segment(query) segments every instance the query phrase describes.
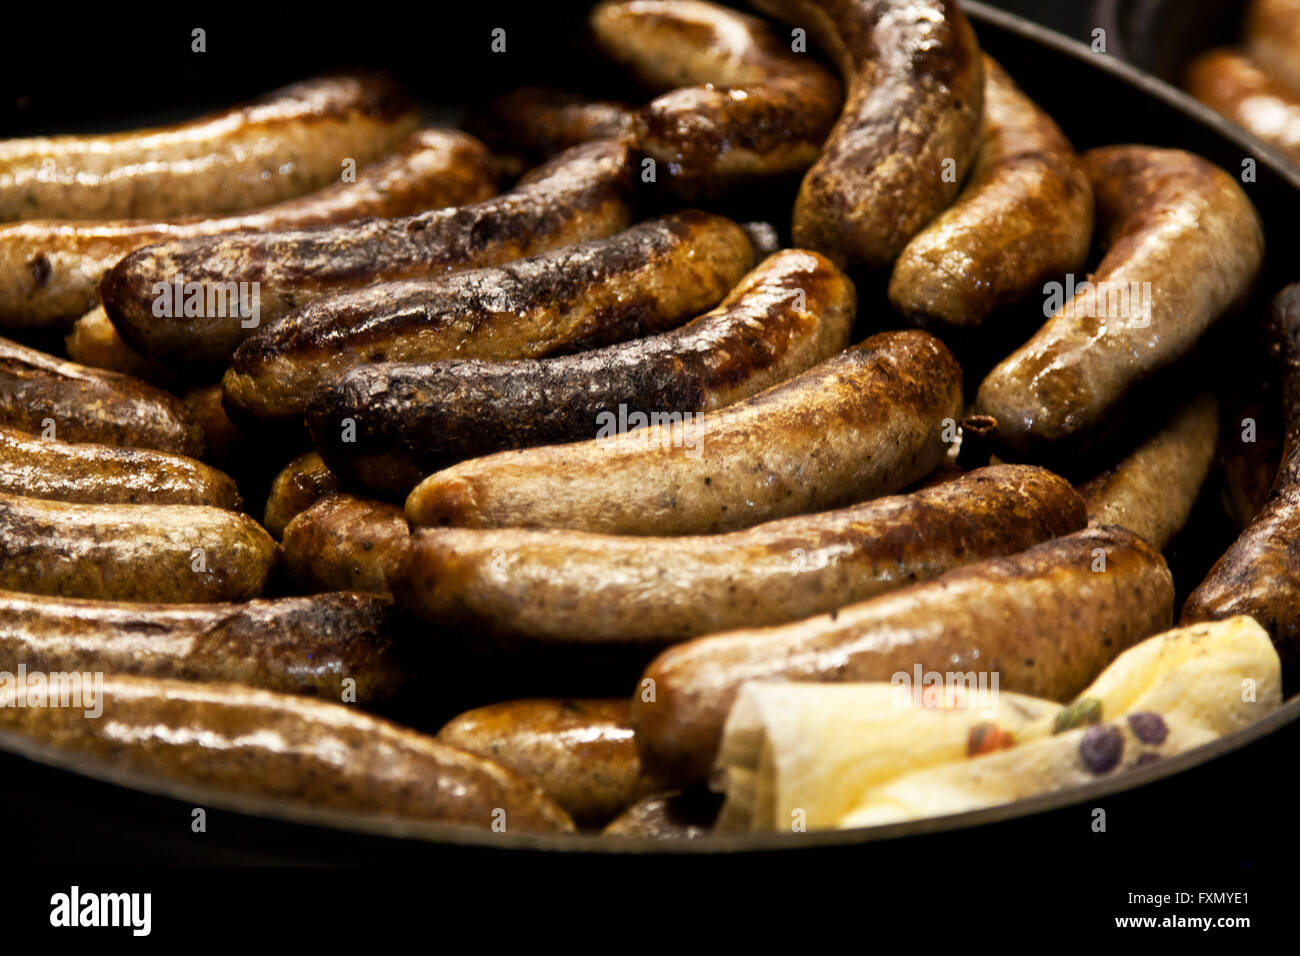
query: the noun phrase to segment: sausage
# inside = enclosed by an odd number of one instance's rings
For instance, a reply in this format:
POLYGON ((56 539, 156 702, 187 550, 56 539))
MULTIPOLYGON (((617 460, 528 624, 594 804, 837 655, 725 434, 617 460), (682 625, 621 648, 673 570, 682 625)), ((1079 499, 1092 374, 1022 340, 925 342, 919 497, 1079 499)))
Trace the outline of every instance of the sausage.
POLYGON ((718 800, 706 791, 668 791, 648 796, 637 802, 605 827, 601 835, 612 837, 627 837, 670 840, 677 839, 694 839, 711 834, 718 811, 718 800))
POLYGON ((1218 466, 1221 473, 1223 507, 1238 533, 1245 530, 1266 503, 1282 457, 1283 432, 1280 410, 1252 398, 1232 403, 1224 422, 1218 453, 1218 466))
POLYGON ((789 250, 773 255, 744 277, 716 309, 676 330, 572 356, 496 362, 455 359, 437 362, 363 365, 319 389, 306 416, 318 447, 341 477, 383 495, 404 496, 423 476, 454 462, 500 450, 593 438, 602 412, 621 409, 644 413, 664 408, 707 412, 751 396, 820 362, 847 347, 856 307, 853 283, 828 261, 816 253, 789 250), (341 422, 351 418, 364 441, 345 442, 341 422))
POLYGON ((270 799, 285 810, 333 810, 375 818, 427 821, 513 831, 572 831, 572 820, 535 786, 500 765, 347 706, 228 683, 206 683, 107 674, 98 697, 105 719, 87 719, 79 708, 17 705, 19 688, 0 684, 0 731, 23 752, 38 759, 78 758, 81 771, 120 780, 126 774, 135 787, 179 796, 201 786, 206 796, 246 808, 246 798, 270 799))
POLYGON ((1196 589, 1188 597, 1182 609, 1180 625, 1227 618, 1249 614, 1268 631, 1289 674, 1300 662, 1300 533, 1300 284, 1289 285, 1276 296, 1270 309, 1270 345, 1284 363, 1283 407, 1285 426, 1282 461, 1263 507, 1196 589))
POLYGON ((1209 51, 1195 58, 1187 68, 1186 87, 1191 95, 1283 154, 1294 163, 1300 163, 1300 93, 1273 74, 1259 67, 1256 62, 1233 48, 1222 48, 1209 51))
POLYGON ((1086 504, 1090 525, 1120 525, 1131 530, 1159 549, 1163 549, 1187 521, 1212 464, 1218 435, 1218 404, 1212 395, 1205 393, 1177 411, 1157 432, 1116 465, 1095 476, 1080 487, 1079 492, 1086 504))
POLYGON ((961 369, 949 350, 929 333, 913 330, 878 334, 799 375, 739 403, 689 419, 675 410, 632 432, 607 420, 607 435, 589 441, 504 452, 464 462, 426 478, 407 498, 406 515, 413 524, 477 527, 560 527, 617 534, 668 535, 727 531, 786 516, 835 507, 898 490, 931 472, 945 456, 944 422, 961 414, 961 369))
POLYGON ((980 673, 997 675, 999 689, 1065 702, 1082 689, 1119 653, 1143 638, 1170 627, 1173 598, 1173 581, 1161 554, 1125 528, 1091 528, 1042 543, 1018 555, 990 559, 828 614, 773 628, 732 631, 691 641, 666 650, 647 669, 630 711, 639 750, 649 772, 672 784, 705 780, 712 764, 727 715, 742 683, 756 679, 826 682, 893 681, 894 675, 928 671, 963 674, 969 685, 980 673))
POLYGON ((0 425, 0 492, 65 502, 117 504, 204 505, 233 510, 240 508, 240 498, 234 481, 224 473, 191 458, 145 450, 40 438, 0 425))
POLYGON ((73 442, 84 441, 119 446, 148 448, 198 458, 203 452, 203 434, 178 397, 119 373, 94 369, 58 359, 37 350, 0 338, 0 424, 73 442))
POLYGON ((86 366, 118 372, 166 388, 175 387, 186 377, 185 370, 146 358, 126 345, 101 306, 96 306, 75 322, 64 341, 68 357, 73 361, 86 366))
POLYGON ((294 517, 283 530, 283 548, 289 576, 300 585, 315 591, 354 590, 384 593, 389 592, 388 575, 400 558, 409 537, 409 528, 400 506, 336 493, 325 496, 294 517))
POLYGON ((249 463, 252 458, 245 438, 224 411, 220 384, 197 387, 186 392, 183 399, 188 413, 201 429, 204 448, 203 459, 224 468, 241 468, 249 463))
POLYGON ((338 478, 325 464, 320 455, 310 450, 294 458, 274 478, 269 492, 264 513, 263 526, 277 540, 281 538, 286 527, 292 519, 322 498, 338 490, 340 486, 338 478))
POLYGON ((726 534, 694 537, 625 537, 556 530, 429 528, 416 532, 392 583, 406 605, 433 622, 452 624, 475 635, 545 642, 668 644, 715 631, 783 623, 835 609, 985 558, 1015 553, 1040 542, 1085 527, 1085 506, 1068 482, 1043 468, 1003 465, 978 470, 910 494, 882 498, 827 513, 778 520, 726 534))
POLYGON ((517 160, 535 162, 544 161, 569 148, 592 140, 625 138, 631 135, 634 110, 620 103, 592 100, 556 89, 543 87, 525 87, 505 93, 471 109, 462 123, 467 132, 479 138, 498 156, 507 155, 517 160))
POLYGON ((38 594, 120 600, 154 600, 169 603, 240 600, 259 595, 277 556, 277 546, 267 533, 248 516, 209 506, 181 505, 80 504, 23 497, 0 492, 0 588, 38 594))
POLYGON ((591 348, 668 329, 716 304, 753 264, 753 249, 744 231, 729 219, 693 210, 643 222, 610 238, 574 245, 508 264, 433 278, 386 283, 320 298, 250 338, 237 349, 224 385, 231 404, 260 419, 301 418, 317 385, 334 374, 363 363, 385 360, 423 362, 452 358, 516 359, 591 348))
POLYGON ((534 781, 581 826, 597 826, 607 822, 649 791, 652 786, 642 773, 627 716, 628 704, 624 699, 531 699, 506 702, 470 710, 450 720, 436 735, 439 741, 491 759, 534 781))
POLYGON ((29 672, 94 671, 158 678, 241 683, 249 686, 340 701, 346 690, 355 689, 356 700, 364 704, 392 699, 408 681, 394 647, 395 616, 389 600, 374 594, 335 593, 234 603, 168 604, 83 600, 0 592, 0 668, 12 672, 23 663, 29 672), (356 682, 353 688, 343 686, 346 678, 356 682))
POLYGON ((812 57, 792 51, 790 42, 757 18, 699 0, 608 0, 595 7, 588 18, 597 47, 653 91, 661 94, 633 116, 632 137, 639 151, 656 161, 656 181, 687 200, 718 195, 768 177, 802 173, 815 161, 843 103, 842 88, 835 76, 812 57))
POLYGON ((967 181, 953 206, 942 213, 909 242, 893 267, 888 294, 894 308, 917 324, 940 327, 978 326, 994 309, 1020 301, 1040 290, 1045 281, 1083 267, 1089 251, 1094 217, 1092 187, 1080 159, 1055 122, 1019 89, 1000 65, 986 55, 982 145, 967 181))
POLYGON ((1247 9, 1244 27, 1244 37, 1250 57, 1276 75, 1293 89, 1300 89, 1300 4, 1294 0, 1252 0, 1247 9))
POLYGON ((795 27, 804 28, 839 65, 847 86, 846 103, 817 160, 803 180, 794 206, 793 244, 821 252, 841 266, 886 267, 894 261, 910 240, 953 200, 979 150, 985 85, 983 60, 972 29, 955 0, 754 0, 753 5, 795 27))
POLYGON ((238 106, 175 126, 110 134, 0 140, 0 222, 19 219, 162 218, 202 213, 211 214, 255 208, 316 190, 336 179, 345 158, 363 165, 391 150, 417 126, 417 116, 412 101, 390 76, 379 73, 339 73, 295 83, 238 106))
POLYGON ((355 181, 337 182, 313 193, 247 213, 166 220, 39 220, 0 226, 0 328, 61 330, 96 304, 96 288, 103 275, 127 254, 155 242, 236 231, 301 228, 369 217, 408 215, 439 207, 482 201, 495 192, 487 149, 459 131, 432 129, 415 132, 392 154, 356 172, 355 181))
POLYGON ((481 202, 397 218, 378 218, 309 229, 255 230, 167 241, 137 250, 113 267, 102 280, 99 293, 106 310, 125 342, 148 357, 192 364, 225 361, 254 328, 268 325, 291 310, 332 292, 385 280, 431 277, 470 268, 496 265, 570 244, 610 236, 628 225, 632 167, 627 146, 605 139, 573 148, 528 174, 511 192, 481 202), (179 297, 173 290, 178 277, 185 279, 179 297))
POLYGON ((979 387, 975 411, 997 418, 996 441, 1006 454, 1018 455, 1047 443, 1080 436, 1099 425, 1135 385, 1184 356, 1218 316, 1247 295, 1263 259, 1264 239, 1259 215, 1234 178, 1206 160, 1183 151, 1141 146, 1095 148, 1084 155, 1096 198, 1099 229, 1107 252, 1094 273, 1030 340, 992 370, 979 387))

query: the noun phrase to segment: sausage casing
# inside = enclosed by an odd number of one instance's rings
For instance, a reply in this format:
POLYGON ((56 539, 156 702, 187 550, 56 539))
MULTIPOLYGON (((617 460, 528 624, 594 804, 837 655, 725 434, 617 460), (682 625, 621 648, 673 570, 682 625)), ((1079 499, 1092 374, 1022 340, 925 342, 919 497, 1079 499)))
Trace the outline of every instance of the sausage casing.
POLYGON ((294 517, 283 530, 283 546, 286 566, 290 575, 299 585, 316 591, 351 590, 385 593, 389 591, 388 577, 400 559, 409 536, 409 527, 400 506, 344 494, 328 494, 294 517))
POLYGON ((322 498, 338 490, 339 486, 338 478, 326 465, 316 452, 310 451, 293 458, 273 479, 264 511, 263 526, 277 540, 283 536, 284 530, 292 519, 322 498))

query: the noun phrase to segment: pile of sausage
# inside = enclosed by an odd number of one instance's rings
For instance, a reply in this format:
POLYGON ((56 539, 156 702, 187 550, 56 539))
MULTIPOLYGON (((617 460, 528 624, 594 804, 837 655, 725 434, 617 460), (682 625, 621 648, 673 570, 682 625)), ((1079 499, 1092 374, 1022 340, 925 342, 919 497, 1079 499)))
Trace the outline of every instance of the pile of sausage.
MULTIPOLYGON (((706 789, 728 710, 746 681, 879 681, 914 667, 998 672, 1002 689, 1067 703, 1123 651, 1174 622, 1174 582, 1162 552, 1187 521, 1216 456, 1217 400, 1170 385, 1212 323, 1247 300, 1264 254, 1261 220, 1235 177, 1185 151, 1124 144, 1080 153, 989 56, 954 0, 754 0, 761 17, 695 0, 605 0, 588 17, 594 47, 646 91, 640 106, 531 87, 471 109, 464 130, 418 129, 415 105, 387 76, 360 72, 309 79, 220 114, 158 131, 0 142, 0 365, 0 671, 103 673, 103 720, 69 707, 21 706, 16 685, 0 680, 0 743, 29 755, 104 762, 148 787, 212 789, 279 807, 465 825, 495 831, 602 829, 611 834, 693 836, 708 833, 718 803, 706 789), (1016 308, 1040 309, 1046 285, 1067 278, 1067 293, 1027 341, 1008 340, 1016 308), (735 221, 784 189, 794 200, 790 221, 735 221), (975 341, 1007 343, 990 363, 975 341)), ((1272 327, 1287 377, 1287 456, 1263 510, 1182 609, 1183 622, 1253 614, 1289 662, 1300 647, 1300 290, 1279 297, 1272 327)))

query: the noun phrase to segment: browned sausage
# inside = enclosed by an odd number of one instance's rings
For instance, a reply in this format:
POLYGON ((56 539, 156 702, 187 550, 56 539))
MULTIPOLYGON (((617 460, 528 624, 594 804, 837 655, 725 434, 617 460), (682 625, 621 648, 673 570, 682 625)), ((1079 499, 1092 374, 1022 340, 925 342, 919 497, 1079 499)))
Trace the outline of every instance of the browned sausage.
POLYGON ((1300 163, 1300 92, 1282 81, 1233 48, 1210 50, 1195 58, 1187 69, 1186 84, 1188 93, 1282 153, 1293 162, 1300 163))
POLYGON ((306 694, 338 702, 354 690, 357 703, 390 700, 408 680, 394 650, 394 613, 388 600, 374 594, 336 593, 235 603, 163 604, 84 600, 0 592, 0 668, 12 673, 23 663, 29 672, 92 671, 203 681, 229 681, 280 692, 306 694))
POLYGON ((340 811, 369 817, 440 822, 508 832, 572 830, 570 818, 535 786, 497 764, 344 705, 225 683, 205 683, 110 675, 102 681, 102 719, 87 719, 80 708, 17 705, 18 687, 0 685, 0 730, 24 752, 38 758, 79 758, 81 771, 116 779, 127 773, 137 788, 176 794, 202 786, 207 794, 240 807, 243 797, 271 799, 279 812, 303 808, 340 811))
POLYGON ((85 441, 119 446, 140 447, 197 457, 203 452, 203 435, 179 398, 122 374, 85 367, 0 338, 0 423, 28 432, 67 441, 85 441))
POLYGON ((961 369, 949 350, 929 333, 913 330, 878 334, 794 378, 735 405, 687 419, 682 414, 625 432, 623 423, 606 422, 609 434, 590 441, 503 452, 455 465, 424 480, 407 498, 406 513, 413 524, 479 527, 562 527, 620 534, 661 535, 724 532, 775 518, 830 508, 898 490, 931 472, 945 456, 944 422, 961 416, 961 369))
POLYGON ((385 593, 389 591, 388 576, 400 558, 409 537, 409 527, 400 506, 336 493, 325 496, 294 517, 283 530, 283 544, 286 566, 291 577, 300 585, 315 591, 355 590, 385 593))
POLYGON ((706 791, 669 791, 648 796, 636 803, 609 824, 602 832, 604 836, 671 840, 678 839, 694 839, 711 834, 718 809, 719 801, 706 791))
POLYGON ((1079 530, 1086 523, 1083 503, 1065 480, 1039 467, 1002 465, 978 470, 910 494, 881 498, 837 511, 778 520, 728 534, 684 537, 625 537, 558 530, 440 528, 417 531, 393 582, 405 604, 433 622, 454 624, 469 634, 546 642, 665 644, 726 629, 783 623, 838 608, 985 558, 1015 553, 1047 539, 1079 530))
POLYGON ((319 299, 248 339, 236 352, 224 382, 231 405, 259 418, 301 418, 318 384, 337 373, 363 363, 385 360, 423 362, 454 358, 517 359, 592 348, 672 328, 716 304, 753 264, 753 249, 744 231, 728 218, 688 210, 641 223, 610 238, 570 246, 505 265, 432 278, 380 284, 319 299))
POLYGON ((126 345, 101 306, 96 306, 75 322, 64 341, 68 357, 73 361, 86 366, 122 373, 165 388, 175 387, 187 377, 185 369, 146 358, 126 345))
POLYGON ((464 128, 485 143, 498 156, 507 155, 519 163, 544 161, 569 148, 592 140, 625 138, 631 133, 634 110, 620 103, 592 100, 556 89, 543 87, 525 87, 505 93, 471 109, 463 121, 464 128))
POLYGON ((495 265, 569 244, 611 235, 628 225, 632 167, 627 146, 605 139, 573 148, 528 175, 510 192, 482 202, 398 218, 374 219, 304 230, 246 231, 162 242, 131 253, 106 274, 99 290, 104 306, 126 343, 147 357, 191 363, 224 361, 253 330, 331 292, 379 281, 434 276, 469 268, 495 265), (185 280, 177 296, 177 278, 185 280))
POLYGON ((794 208, 793 235, 795 244, 820 251, 841 265, 888 266, 927 223, 952 202, 979 149, 984 93, 983 61, 973 32, 955 0, 753 0, 756 7, 808 32, 840 66, 848 88, 846 104, 818 159, 804 179, 794 208))
POLYGON ((487 151, 477 141, 455 130, 421 130, 402 143, 395 153, 356 172, 355 181, 339 182, 310 194, 252 212, 214 217, 197 216, 171 220, 64 221, 60 220, 29 221, 0 227, 0 329, 63 329, 96 304, 96 287, 105 272, 130 253, 153 242, 236 231, 300 228, 376 216, 401 216, 446 206, 483 201, 495 192, 487 151))
POLYGON ((998 679, 997 688, 1065 702, 1082 689, 1123 649, 1171 625, 1173 582, 1161 554, 1124 528, 1090 529, 1040 544, 1018 555, 990 559, 832 613, 773 628, 734 631, 691 641, 665 651, 646 671, 631 710, 639 750, 650 772, 670 782, 703 782, 710 770, 728 711, 742 683, 754 680, 822 681, 891 681, 900 673, 912 680, 916 671, 961 674, 971 681, 998 679))
POLYGON ((220 467, 231 469, 244 466, 255 460, 243 435, 230 420, 224 409, 220 384, 192 388, 184 396, 185 406, 190 416, 200 426, 204 445, 203 460, 211 462, 220 467))
POLYGON ((385 363, 361 366, 318 390, 307 417, 319 449, 340 476, 383 495, 404 496, 422 477, 448 464, 494 451, 593 438, 602 413, 621 409, 645 414, 664 408, 706 412, 739 401, 805 370, 847 347, 855 312, 854 284, 823 256, 799 250, 787 250, 771 256, 741 280, 716 309, 676 330, 572 356, 496 362, 460 359, 428 363, 385 363), (340 423, 350 418, 363 441, 346 442, 340 423))
POLYGON ((301 454, 288 463, 273 479, 265 507, 263 525, 270 534, 278 540, 291 520, 319 500, 339 489, 339 479, 325 464, 319 454, 312 451, 301 454))

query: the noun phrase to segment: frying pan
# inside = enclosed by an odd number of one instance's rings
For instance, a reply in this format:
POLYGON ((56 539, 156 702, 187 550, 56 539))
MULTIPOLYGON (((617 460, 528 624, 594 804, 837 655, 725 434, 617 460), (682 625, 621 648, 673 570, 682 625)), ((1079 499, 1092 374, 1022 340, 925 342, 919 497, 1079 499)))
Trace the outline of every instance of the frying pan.
MULTIPOLYGON (((1260 854, 1297 835, 1296 816, 1283 773, 1300 747, 1300 697, 1294 696, 1275 713, 1248 728, 1166 761, 1076 788, 970 813, 861 830, 715 837, 679 842, 469 832, 441 825, 369 821, 349 814, 297 809, 211 790, 144 779, 0 735, 0 809, 10 826, 6 847, 68 864, 206 863, 245 864, 393 863, 459 865, 509 857, 513 865, 536 865, 560 852, 571 864, 598 866, 602 880, 648 856, 688 855, 715 865, 780 867, 794 852, 802 865, 834 862, 885 868, 920 859, 974 860, 990 854, 1039 854, 1050 844, 1054 856, 1079 862, 1098 859, 1098 837, 1089 825, 1094 808, 1105 808, 1114 830, 1168 860, 1186 854, 1260 854), (192 807, 207 809, 209 833, 192 834, 188 825, 192 807)), ((1257 158, 1257 180, 1246 187, 1265 220, 1269 249, 1252 312, 1297 273, 1293 224, 1300 215, 1300 175, 1276 155, 1175 89, 1119 60, 986 5, 965 3, 983 45, 1059 123, 1079 149, 1124 141, 1187 148, 1235 171, 1245 157, 1257 158)), ((1230 540, 1221 530, 1189 546, 1194 566, 1207 567, 1230 540)), ((561 26, 550 40, 559 58, 580 56, 576 30, 561 26)), ((538 82, 536 77, 509 73, 495 77, 500 87, 538 82)), ((1249 366, 1238 370, 1240 382, 1263 374, 1249 366)))

